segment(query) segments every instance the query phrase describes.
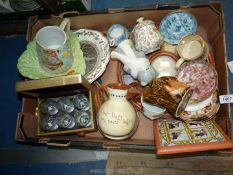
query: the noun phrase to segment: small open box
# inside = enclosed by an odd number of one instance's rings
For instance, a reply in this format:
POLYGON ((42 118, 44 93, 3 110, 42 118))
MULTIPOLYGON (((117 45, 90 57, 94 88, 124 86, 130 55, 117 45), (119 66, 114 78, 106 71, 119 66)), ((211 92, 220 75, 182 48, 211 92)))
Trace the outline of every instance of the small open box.
MULTIPOLYGON (((37 120, 37 135, 40 136, 63 135, 81 133, 90 132, 96 130, 95 117, 95 109, 93 101, 93 89, 91 85, 79 74, 73 75, 58 77, 44 79, 38 80, 32 80, 17 82, 16 85, 16 91, 21 93, 25 96, 29 96, 32 98, 36 98, 37 104, 34 113, 35 117, 37 120), (46 99, 54 102, 59 108, 59 103, 56 101, 62 98, 69 99, 72 104, 72 98, 78 94, 81 94, 86 96, 89 103, 89 107, 85 113, 90 114, 89 122, 85 127, 79 125, 75 121, 74 112, 78 113, 79 109, 73 108, 71 112, 70 111, 66 113, 59 109, 56 109, 57 112, 54 115, 50 114, 49 115, 42 112, 38 107, 41 102, 46 99), (62 124, 67 126, 68 124, 72 127, 63 129, 58 127, 58 124, 56 124, 57 128, 52 130, 45 130, 41 129, 40 124, 43 119, 46 115, 58 121, 62 124), (61 116, 66 116, 62 121, 61 116)), ((48 125, 52 125, 51 120, 47 123, 43 123, 48 127, 48 125)))
MULTIPOLYGON (((229 93, 228 71, 227 72, 225 41, 223 8, 221 3, 214 2, 207 4, 199 4, 187 6, 174 6, 167 4, 160 6, 152 6, 148 8, 140 9, 131 8, 127 9, 118 9, 101 12, 82 15, 71 15, 71 29, 75 31, 75 30, 83 28, 97 30, 105 34, 109 27, 113 24, 119 23, 131 29, 135 26, 136 21, 140 16, 154 21, 157 27, 164 17, 175 10, 185 10, 191 13, 196 17, 198 24, 197 34, 201 35, 206 41, 210 47, 210 51, 213 56, 217 72, 219 76, 218 87, 220 95, 227 94, 229 93)), ((83 137, 73 136, 56 136, 42 137, 38 138, 36 129, 37 127, 37 121, 34 115, 38 100, 29 96, 24 96, 22 110, 18 115, 16 130, 16 140, 19 141, 29 143, 44 143, 59 146, 70 146, 102 148, 115 148, 140 151, 141 150, 150 150, 154 151, 155 147, 154 136, 153 122, 144 117, 140 112, 138 116, 139 120, 139 125, 136 132, 131 139, 120 141, 109 140, 103 137, 99 131, 88 133, 83 137)), ((38 16, 29 17, 28 25, 27 40, 30 41, 35 37, 37 31, 41 28, 48 25, 59 25, 62 19, 61 17, 52 17, 44 19, 39 19, 38 16)), ((227 135, 231 138, 232 127, 230 109, 230 104, 223 104, 220 108, 216 116, 216 121, 227 135)), ((111 59, 103 75, 100 77, 103 85, 119 82, 117 68, 118 62, 111 59)), ((62 86, 63 90, 67 90, 66 86, 62 86)))

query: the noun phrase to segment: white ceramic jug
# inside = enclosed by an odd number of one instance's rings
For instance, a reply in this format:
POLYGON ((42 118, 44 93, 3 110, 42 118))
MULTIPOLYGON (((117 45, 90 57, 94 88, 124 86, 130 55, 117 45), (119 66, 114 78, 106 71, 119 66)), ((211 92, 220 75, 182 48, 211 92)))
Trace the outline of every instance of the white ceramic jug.
POLYGON ((99 106, 98 119, 97 121, 100 132, 106 137, 110 139, 117 140, 121 140, 126 139, 132 136, 136 130, 137 129, 138 121, 136 112, 133 106, 126 98, 127 92, 129 87, 127 85, 121 84, 108 84, 110 85, 100 87, 97 92, 97 106, 99 106), (108 98, 102 105, 101 94, 102 92, 106 92, 104 93, 107 94, 108 98))

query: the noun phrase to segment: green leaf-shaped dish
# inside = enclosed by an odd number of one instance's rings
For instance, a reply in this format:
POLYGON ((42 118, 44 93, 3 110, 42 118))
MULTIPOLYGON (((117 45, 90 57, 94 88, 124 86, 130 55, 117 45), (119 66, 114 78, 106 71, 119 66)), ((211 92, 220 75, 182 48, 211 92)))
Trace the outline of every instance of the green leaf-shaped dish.
POLYGON ((85 61, 83 57, 83 53, 81 49, 80 48, 80 44, 79 39, 75 33, 71 32, 70 31, 69 36, 69 37, 72 49, 72 53, 74 58, 73 64, 69 70, 63 73, 57 74, 52 74, 45 71, 40 66, 36 51, 36 43, 35 39, 32 41, 28 43, 27 48, 21 55, 18 60, 17 68, 22 76, 27 77, 31 79, 39 79, 52 77, 66 75, 74 74, 78 74, 85 75, 86 66, 85 61))

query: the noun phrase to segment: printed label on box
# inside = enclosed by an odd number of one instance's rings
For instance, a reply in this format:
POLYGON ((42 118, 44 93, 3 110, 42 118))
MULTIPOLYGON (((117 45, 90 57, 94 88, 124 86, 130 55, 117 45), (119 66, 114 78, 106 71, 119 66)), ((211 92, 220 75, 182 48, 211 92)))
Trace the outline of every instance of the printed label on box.
POLYGON ((221 95, 219 96, 220 104, 233 103, 233 94, 229 94, 231 95, 221 95))

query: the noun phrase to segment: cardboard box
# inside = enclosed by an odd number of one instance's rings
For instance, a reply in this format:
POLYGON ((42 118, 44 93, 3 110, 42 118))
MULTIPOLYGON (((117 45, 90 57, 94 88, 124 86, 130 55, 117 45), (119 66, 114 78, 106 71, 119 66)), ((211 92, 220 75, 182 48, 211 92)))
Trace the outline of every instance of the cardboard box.
MULTIPOLYGON (((36 120, 37 126, 37 136, 47 136, 60 135, 75 134, 79 133, 83 134, 87 132, 91 132, 96 130, 96 126, 95 113, 96 115, 94 104, 94 90, 92 86, 79 74, 75 75, 71 75, 51 78, 42 79, 38 80, 32 80, 17 82, 16 85, 16 91, 22 94, 26 99, 25 94, 30 98, 37 100, 36 107, 33 107, 34 112, 32 114, 36 120), (57 105, 57 113, 53 115, 49 114, 50 118, 52 116, 53 120, 55 117, 57 124, 60 117, 65 114, 71 116, 73 119, 75 111, 76 112, 80 110, 75 107, 71 113, 63 112, 60 108, 61 108, 57 101, 59 98, 64 97, 72 102, 73 97, 78 94, 82 94, 86 96, 89 102, 89 106, 88 113, 90 113, 90 122, 88 123, 88 127, 84 127, 78 126, 78 122, 70 122, 73 129, 63 129, 58 127, 55 131, 47 131, 40 128, 40 123, 47 114, 43 113, 39 108, 41 101, 48 99, 52 99, 57 105), (57 116, 60 112, 61 116, 57 116)), ((51 126, 54 123, 50 123, 51 126)))
MULTIPOLYGON (((121 9, 108 11, 108 13, 98 13, 80 16, 76 16, 70 17, 72 22, 71 29, 76 30, 82 28, 86 28, 100 31, 106 34, 106 32, 111 25, 116 23, 120 23, 129 28, 133 28, 135 26, 137 18, 142 17, 155 21, 156 26, 159 26, 161 20, 170 12, 181 9, 191 12, 196 17, 198 24, 198 29, 197 33, 203 37, 208 43, 211 53, 215 59, 216 69, 220 78, 219 77, 218 87, 220 95, 229 93, 229 88, 228 75, 226 61, 226 57, 223 8, 221 3, 210 3, 208 4, 182 7, 165 5, 147 9, 121 9)), ((154 143, 153 122, 146 118, 139 112, 139 125, 137 130, 133 137, 130 139, 122 141, 115 141, 104 138, 98 131, 96 132, 86 134, 85 137, 76 137, 64 136, 44 138, 38 138, 36 134, 36 118, 33 116, 37 100, 26 96, 23 100, 23 104, 22 111, 19 113, 18 118, 16 132, 16 141, 29 142, 45 143, 60 146, 68 145, 71 146, 87 147, 118 148, 136 149, 138 151, 142 149, 145 150, 155 150, 154 143)), ((39 29, 44 26, 49 25, 56 25, 60 23, 62 19, 58 17, 52 17, 48 19, 39 19, 35 16, 28 19, 28 30, 27 37, 28 41, 32 40, 39 29)), ((225 104, 220 106, 220 110, 217 114, 216 120, 226 134, 231 138, 231 123, 230 104, 225 104)), ((101 79, 104 85, 112 83, 118 82, 117 73, 117 61, 110 60, 106 70, 101 77, 101 79)))

